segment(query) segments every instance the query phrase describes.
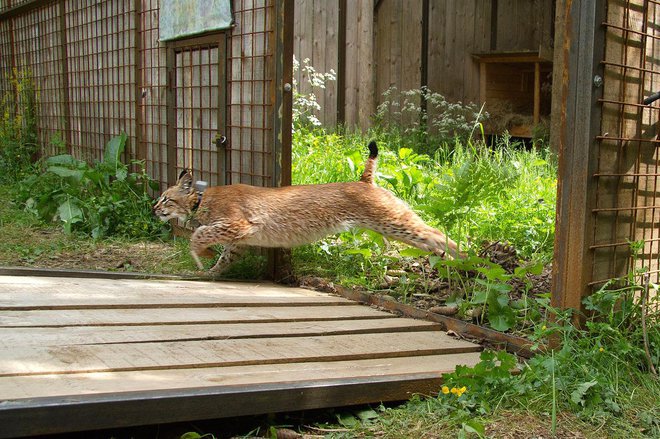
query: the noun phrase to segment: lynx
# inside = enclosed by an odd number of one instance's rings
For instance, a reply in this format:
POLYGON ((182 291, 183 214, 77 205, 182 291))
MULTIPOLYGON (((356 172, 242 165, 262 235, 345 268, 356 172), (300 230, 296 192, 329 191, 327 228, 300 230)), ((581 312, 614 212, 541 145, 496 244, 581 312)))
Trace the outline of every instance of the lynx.
POLYGON ((365 164, 365 169, 359 181, 352 182, 291 186, 275 188, 256 187, 242 184, 211 187, 200 193, 194 188, 192 174, 186 170, 181 173, 176 184, 164 191, 154 206, 154 213, 164 221, 176 218, 184 220, 193 215, 200 224, 191 237, 191 254, 199 268, 204 269, 199 257, 214 257, 210 246, 221 244, 223 249, 218 260, 210 271, 221 273, 250 246, 289 248, 313 242, 328 235, 354 228, 366 228, 426 251, 444 255, 458 256, 458 245, 439 231, 429 226, 405 203, 387 190, 376 186, 374 182, 378 153, 376 142, 371 142, 368 146, 370 154, 365 164))

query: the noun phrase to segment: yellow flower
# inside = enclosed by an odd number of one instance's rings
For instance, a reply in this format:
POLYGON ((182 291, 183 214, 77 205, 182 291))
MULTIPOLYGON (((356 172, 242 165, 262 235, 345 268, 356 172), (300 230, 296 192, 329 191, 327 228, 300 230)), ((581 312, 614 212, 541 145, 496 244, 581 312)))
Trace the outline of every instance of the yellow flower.
POLYGON ((443 394, 449 394, 450 392, 449 388, 447 386, 443 386, 441 390, 443 394))
POLYGON ((458 391, 458 389, 454 387, 452 387, 451 392, 452 394, 456 394, 458 391))
POLYGON ((548 328, 547 327, 546 325, 543 325, 541 329, 544 331, 548 328))
POLYGON ((599 350, 599 352, 604 352, 605 349, 602 347, 600 347, 599 350))
MULTIPOLYGON (((467 390, 465 386, 464 386, 460 388, 455 388, 456 392, 454 392, 457 397, 459 397, 467 390)), ((453 388, 452 390, 454 390, 453 388)))

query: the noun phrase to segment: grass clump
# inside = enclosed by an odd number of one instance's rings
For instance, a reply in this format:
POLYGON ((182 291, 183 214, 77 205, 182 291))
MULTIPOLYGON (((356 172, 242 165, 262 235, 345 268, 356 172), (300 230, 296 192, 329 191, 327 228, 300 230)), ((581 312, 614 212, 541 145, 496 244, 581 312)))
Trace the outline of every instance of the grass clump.
POLYGON ((646 332, 651 354, 650 360, 656 369, 660 364, 660 316, 657 295, 644 305, 639 293, 645 289, 639 278, 620 288, 604 287, 584 301, 585 309, 591 314, 582 316, 583 324, 577 327, 572 311, 551 310, 556 317, 553 323, 547 322, 537 326, 532 338, 540 343, 558 342, 558 347, 541 352, 530 360, 520 363, 514 356, 503 351, 484 351, 478 364, 474 367, 460 366, 453 372, 443 376, 444 383, 436 396, 427 398, 416 397, 400 407, 379 409, 379 415, 366 422, 360 422, 335 437, 496 437, 500 434, 511 433, 520 424, 529 426, 524 437, 539 435, 557 437, 612 437, 616 438, 643 437, 660 437, 660 380, 650 372, 649 360, 645 354, 642 315, 649 321, 646 332))

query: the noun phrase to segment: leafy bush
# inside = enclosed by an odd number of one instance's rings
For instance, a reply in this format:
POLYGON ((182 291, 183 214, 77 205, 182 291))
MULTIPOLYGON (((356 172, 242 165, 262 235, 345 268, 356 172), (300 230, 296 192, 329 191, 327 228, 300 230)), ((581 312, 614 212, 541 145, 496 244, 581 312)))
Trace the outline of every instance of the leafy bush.
POLYGON ((147 189, 157 189, 157 184, 148 177, 141 162, 132 162, 131 165, 138 168, 138 172, 131 172, 128 165, 122 163, 120 158, 126 144, 127 134, 122 134, 109 141, 105 148, 103 160, 91 166, 69 155, 58 155, 46 159, 44 173, 39 175, 31 175, 21 182, 17 190, 17 197, 27 210, 43 220, 60 222, 67 233, 78 231, 98 238, 112 235, 136 238, 153 238, 167 235, 169 225, 158 220, 150 211, 153 201, 147 189))
POLYGON ((36 102, 36 91, 28 74, 15 71, 9 79, 11 90, 4 95, 0 104, 1 117, 0 122, 0 184, 15 182, 30 171, 39 149, 37 139, 36 102))

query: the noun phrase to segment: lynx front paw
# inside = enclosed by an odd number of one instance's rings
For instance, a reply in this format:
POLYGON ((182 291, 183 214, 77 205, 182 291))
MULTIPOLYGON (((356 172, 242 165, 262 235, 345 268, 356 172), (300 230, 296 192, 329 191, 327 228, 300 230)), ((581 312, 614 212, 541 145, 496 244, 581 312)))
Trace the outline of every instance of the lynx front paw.
POLYGON ((200 270, 204 270, 204 267, 202 263, 197 254, 193 251, 191 251, 191 255, 197 266, 200 270))

